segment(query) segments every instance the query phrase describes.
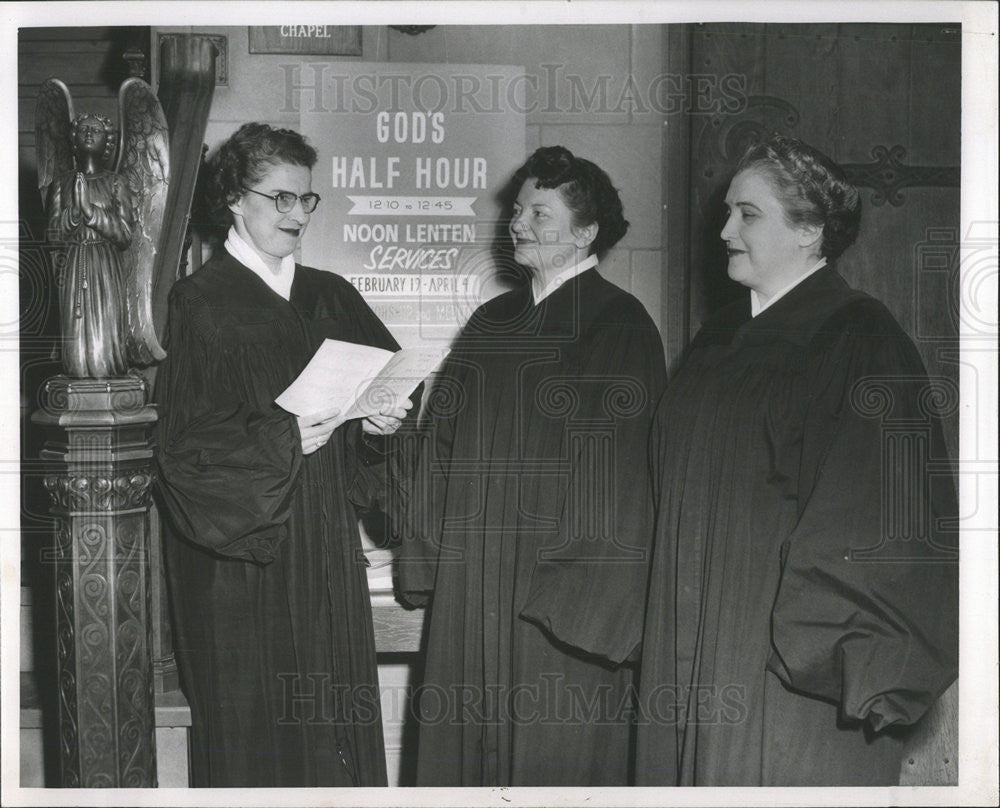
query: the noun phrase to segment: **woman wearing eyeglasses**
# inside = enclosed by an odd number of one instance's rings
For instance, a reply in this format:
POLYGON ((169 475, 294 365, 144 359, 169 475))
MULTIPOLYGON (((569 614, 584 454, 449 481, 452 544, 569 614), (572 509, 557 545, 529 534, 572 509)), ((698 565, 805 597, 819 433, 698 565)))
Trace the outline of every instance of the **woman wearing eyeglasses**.
POLYGON ((159 372, 161 490, 167 516, 164 544, 178 659, 185 693, 192 708, 192 782, 194 786, 372 786, 386 783, 372 623, 365 568, 354 507, 377 507, 383 495, 387 435, 396 430, 411 403, 365 420, 344 422, 335 409, 300 418, 281 410, 273 401, 294 380, 326 337, 396 350, 396 341, 350 284, 335 274, 297 265, 292 256, 320 199, 310 188, 316 153, 298 133, 252 122, 241 127, 210 160, 209 207, 230 225, 224 245, 199 271, 175 284, 170 297, 167 357, 159 372))

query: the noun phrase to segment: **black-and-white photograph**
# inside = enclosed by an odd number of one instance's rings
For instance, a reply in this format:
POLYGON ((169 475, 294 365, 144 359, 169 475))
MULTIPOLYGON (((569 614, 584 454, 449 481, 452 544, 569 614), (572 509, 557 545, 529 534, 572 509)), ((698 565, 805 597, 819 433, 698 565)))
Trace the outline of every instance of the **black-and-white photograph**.
POLYGON ((579 2, 3 3, 8 141, 3 223, 4 273, 2 784, 4 805, 316 805, 994 805, 998 794, 997 577, 997 7, 991 3, 579 2))

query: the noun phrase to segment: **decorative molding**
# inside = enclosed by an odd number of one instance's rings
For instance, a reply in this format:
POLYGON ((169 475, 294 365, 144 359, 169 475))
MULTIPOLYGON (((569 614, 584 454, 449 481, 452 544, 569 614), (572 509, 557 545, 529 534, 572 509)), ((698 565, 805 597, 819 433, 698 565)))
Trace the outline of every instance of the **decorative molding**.
POLYGON ((700 134, 696 136, 696 145, 692 152, 696 157, 695 171, 707 178, 719 177, 734 167, 747 147, 764 139, 776 131, 786 132, 797 128, 800 118, 798 110, 789 102, 779 97, 763 95, 747 96, 746 104, 738 114, 717 113, 701 119, 703 123, 700 134))
POLYGON ((46 383, 45 407, 33 414, 33 421, 47 429, 48 439, 41 455, 48 462, 43 482, 52 499, 56 528, 54 560, 59 742, 62 786, 94 788, 156 787, 154 676, 152 660, 150 554, 147 544, 153 473, 150 430, 156 419, 155 409, 147 403, 147 387, 142 379, 132 377, 106 380, 57 378, 46 383))
MULTIPOLYGON (((102 380, 89 378, 75 378, 59 375, 47 380, 40 394, 40 409, 33 414, 33 420, 43 426, 86 427, 96 428, 150 423, 156 420, 156 409, 148 403, 148 386, 146 380, 140 376, 129 376, 102 380)), ((106 439, 110 440, 110 433, 99 429, 95 432, 85 434, 100 434, 106 439)), ((75 431, 68 428, 70 435, 75 431)))
POLYGON ((97 511, 109 512, 148 507, 154 475, 150 471, 142 470, 117 476, 62 474, 47 475, 44 479, 44 486, 49 493, 56 508, 67 510, 92 512, 97 511))
MULTIPOLYGON (((800 121, 800 114, 796 107, 782 98, 764 95, 748 96, 746 105, 738 115, 718 113, 706 119, 697 138, 695 170, 710 179, 721 176, 734 167, 747 147, 762 140, 776 132, 793 136, 800 121)), ((960 166, 928 166, 906 165, 905 160, 907 152, 904 146, 897 144, 892 146, 877 145, 871 149, 872 163, 840 163, 841 167, 855 186, 872 190, 871 205, 878 207, 888 203, 895 207, 903 206, 905 199, 901 189, 921 187, 960 187, 960 166)))
POLYGON ((147 787, 156 785, 152 666, 149 624, 149 560, 145 548, 145 511, 126 515, 90 517, 66 514, 58 519, 56 570, 57 657, 60 712, 60 755, 62 762, 62 785, 76 787, 147 787))
POLYGON ((56 629, 59 706, 59 736, 60 758, 62 762, 62 787, 80 787, 80 769, 75 752, 78 748, 76 683, 75 668, 75 633, 73 629, 75 622, 73 568, 69 561, 72 557, 72 539, 69 526, 64 520, 57 524, 56 537, 57 564, 56 569, 56 629))
POLYGON ((899 144, 888 147, 878 144, 870 151, 875 162, 866 164, 840 164, 854 185, 874 190, 871 201, 874 206, 882 206, 887 200, 891 206, 900 207, 905 200, 900 189, 911 187, 960 187, 961 168, 957 166, 947 167, 916 166, 904 164, 906 149, 899 144))

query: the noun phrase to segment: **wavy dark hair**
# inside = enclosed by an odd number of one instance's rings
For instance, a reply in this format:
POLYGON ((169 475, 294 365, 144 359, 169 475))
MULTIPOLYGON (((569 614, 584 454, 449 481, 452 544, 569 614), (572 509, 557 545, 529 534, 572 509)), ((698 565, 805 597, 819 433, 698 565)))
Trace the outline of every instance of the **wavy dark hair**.
POLYGON ((799 140, 776 134, 767 140, 749 147, 738 164, 736 173, 750 170, 759 172, 769 181, 784 209, 787 221, 793 226, 805 224, 822 227, 821 255, 831 261, 836 259, 856 240, 860 227, 862 207, 861 195, 856 187, 849 182, 844 171, 822 152, 799 140))
POLYGON ((534 178, 539 188, 557 189, 573 216, 574 226, 585 227, 597 222, 598 232, 590 247, 591 253, 603 254, 624 236, 630 224, 624 217, 622 202, 608 174, 591 161, 577 157, 563 146, 538 148, 514 174, 514 185, 519 189, 526 180, 534 178))
POLYGON ((215 228, 228 229, 234 219, 228 206, 243 194, 243 189, 258 183, 271 167, 282 164, 292 164, 312 169, 317 161, 317 153, 301 134, 289 129, 274 128, 264 123, 245 123, 208 159, 202 198, 203 223, 215 228))

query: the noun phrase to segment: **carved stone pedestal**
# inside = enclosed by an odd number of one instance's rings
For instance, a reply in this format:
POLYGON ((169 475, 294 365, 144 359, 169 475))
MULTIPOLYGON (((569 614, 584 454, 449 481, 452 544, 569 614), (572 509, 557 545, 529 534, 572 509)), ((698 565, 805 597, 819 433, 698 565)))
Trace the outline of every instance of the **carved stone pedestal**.
POLYGON ((46 383, 42 407, 32 420, 46 429, 47 440, 40 456, 48 463, 44 483, 51 496, 57 525, 55 547, 48 557, 55 569, 61 786, 67 787, 156 787, 155 732, 150 610, 149 509, 153 475, 150 430, 156 419, 144 378, 129 377, 102 380, 55 377, 46 383))

